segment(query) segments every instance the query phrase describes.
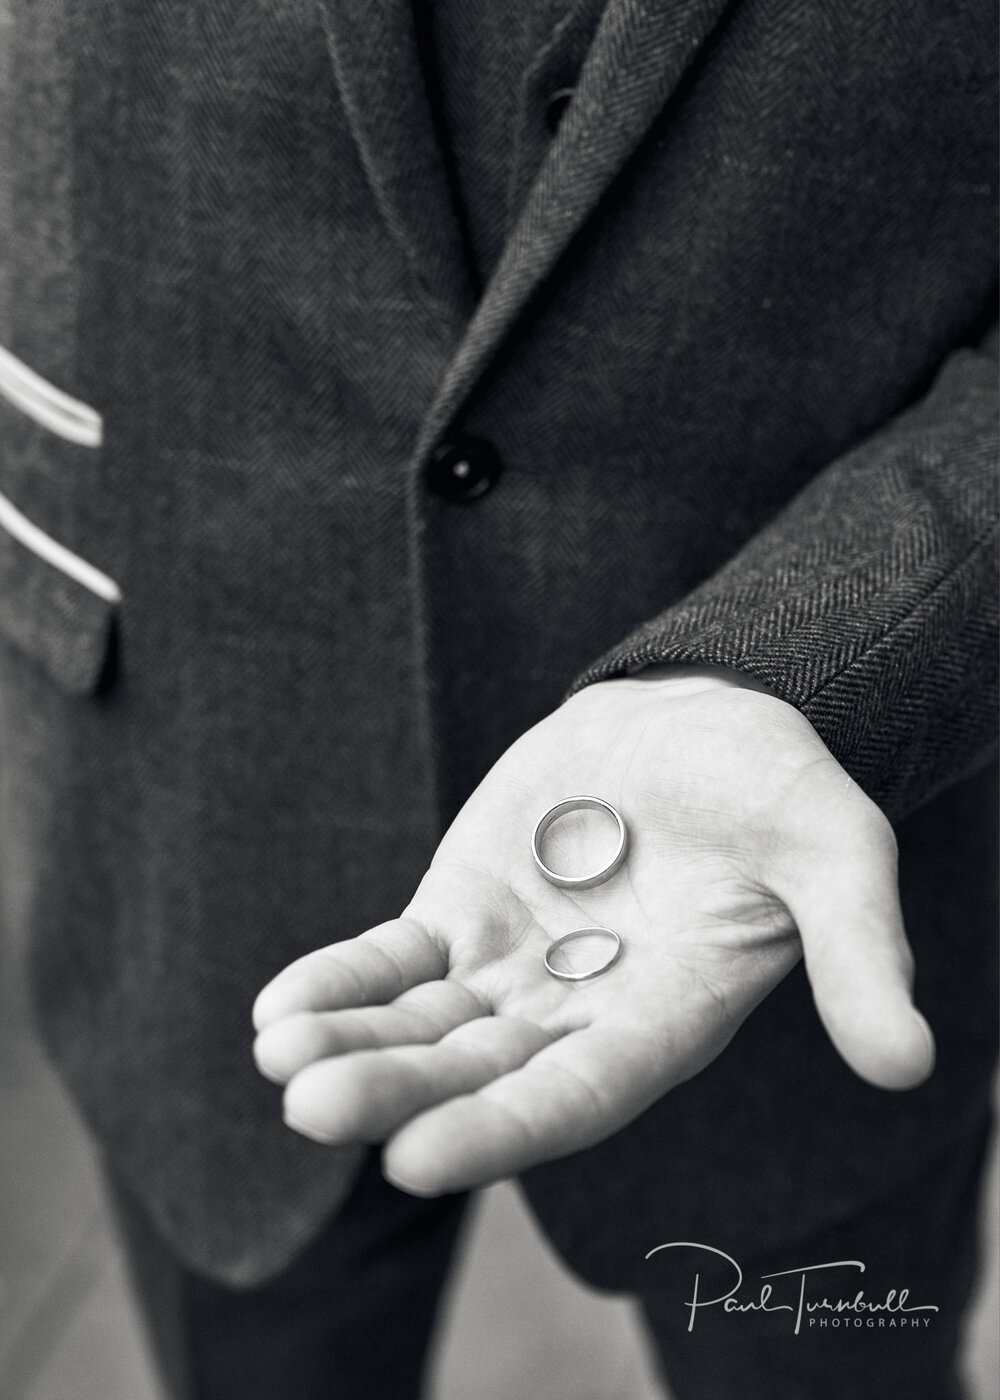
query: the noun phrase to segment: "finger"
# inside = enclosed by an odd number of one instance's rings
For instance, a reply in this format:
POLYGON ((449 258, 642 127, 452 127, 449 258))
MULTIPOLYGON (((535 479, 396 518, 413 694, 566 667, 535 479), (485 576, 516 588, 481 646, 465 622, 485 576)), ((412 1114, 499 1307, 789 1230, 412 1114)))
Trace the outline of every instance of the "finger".
POLYGON ((849 843, 843 842, 835 860, 817 860, 788 903, 798 926, 808 975, 819 1015, 835 1047, 848 1064, 865 1080, 884 1089, 905 1089, 919 1084, 930 1074, 934 1063, 934 1040, 928 1024, 912 1004, 913 958, 905 933, 898 891, 895 842, 889 824, 877 813, 856 828, 849 843))
POLYGON ((259 1071, 274 1082, 283 1083, 314 1061, 359 1050, 435 1042, 459 1025, 486 1014, 485 1004, 463 985, 448 980, 421 983, 388 1005, 331 1012, 299 1012, 269 1023, 258 1035, 254 1045, 254 1055, 259 1071))
POLYGON ((280 1018, 302 1011, 324 1011, 389 1002, 416 984, 445 977, 448 958, 421 925, 407 918, 387 922, 355 938, 315 951, 289 965, 260 992, 253 1007, 253 1023, 258 1032, 280 1018))
POLYGON ((453 1099, 415 1117, 393 1136, 383 1155, 383 1172, 393 1184, 416 1195, 434 1195, 480 1185, 512 1175, 539 1163, 591 1146, 623 1127, 671 1087, 696 1072, 689 1047, 679 1042, 652 1054, 648 1038, 622 1027, 591 1027, 567 1035, 543 1049, 524 1066, 463 1097, 453 1099))
POLYGON ((454 1095, 467 1093, 521 1065, 554 1036, 533 1022, 493 1016, 466 1022, 433 1045, 416 1045, 364 1051, 312 1063, 293 1077, 285 1090, 285 1124, 313 1139, 326 1143, 380 1143, 410 1117, 454 1095))

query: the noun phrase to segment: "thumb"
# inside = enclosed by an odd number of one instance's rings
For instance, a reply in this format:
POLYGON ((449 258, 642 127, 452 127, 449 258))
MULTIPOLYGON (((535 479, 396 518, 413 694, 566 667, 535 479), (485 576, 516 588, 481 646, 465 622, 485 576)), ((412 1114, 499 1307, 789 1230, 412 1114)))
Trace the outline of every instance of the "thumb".
POLYGON ((912 1002, 913 956, 906 937, 898 892, 896 846, 891 827, 874 805, 833 853, 814 854, 788 903, 800 933, 806 968, 819 1016, 837 1051, 858 1075, 875 1086, 887 1089, 911 1089, 927 1078, 934 1067, 935 1051, 932 1031, 912 1002))

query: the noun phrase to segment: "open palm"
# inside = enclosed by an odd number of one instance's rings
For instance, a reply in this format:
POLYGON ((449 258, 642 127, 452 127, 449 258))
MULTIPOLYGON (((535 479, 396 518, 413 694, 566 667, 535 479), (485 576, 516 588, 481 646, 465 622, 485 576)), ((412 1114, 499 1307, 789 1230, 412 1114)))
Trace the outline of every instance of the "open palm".
MULTIPOLYGON (((385 1143, 385 1174, 403 1188, 426 1195, 484 1183, 593 1144, 611 1134, 718 1055, 753 1008, 804 954, 819 1012, 840 1053, 864 1078, 888 1088, 904 1088, 925 1078, 934 1057, 930 1033, 910 1002, 912 968, 896 892, 894 841, 885 819, 846 776, 801 714, 772 697, 705 679, 610 681, 585 690, 525 735, 499 761, 456 818, 403 917, 298 960, 264 989, 255 1007, 257 1065, 270 1077, 284 1083, 286 1122, 324 1143, 385 1143), (574 892, 549 883, 532 862, 531 835, 538 817, 555 803, 577 793, 601 797, 621 811, 631 835, 627 861, 604 885, 574 892), (622 957, 608 972, 578 983, 558 980, 545 968, 545 950, 563 934, 591 925, 610 927, 623 939, 622 957)), ((589 810, 560 819, 546 838, 546 862, 573 874, 602 865, 614 838, 608 818, 589 810)), ((603 961, 604 952, 579 944, 569 956, 603 961)))

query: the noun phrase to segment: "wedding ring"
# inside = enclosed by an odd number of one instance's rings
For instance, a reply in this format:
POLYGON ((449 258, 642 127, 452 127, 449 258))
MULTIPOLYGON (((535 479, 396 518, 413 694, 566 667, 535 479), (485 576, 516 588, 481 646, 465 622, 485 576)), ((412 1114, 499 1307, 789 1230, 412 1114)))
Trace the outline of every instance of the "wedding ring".
POLYGON ((553 976, 561 980, 576 982, 591 979, 607 971, 619 960, 622 950, 622 940, 614 930, 599 926, 589 926, 574 931, 554 941, 546 951, 544 959, 546 970, 553 976), (598 935, 611 940, 611 951, 605 960, 595 967, 582 971, 564 971, 553 965, 552 957, 557 951, 577 939, 598 935))
POLYGON ((627 830, 622 816, 611 804, 599 798, 588 796, 575 796, 563 800, 548 809, 537 823, 532 836, 532 854, 537 867, 544 877, 553 884, 562 888, 579 890, 594 887, 606 881, 619 869, 625 858, 628 842, 627 830), (563 875, 552 870, 544 861, 541 855, 541 844, 545 835, 554 822, 563 815, 580 809, 593 809, 608 813, 616 824, 619 836, 617 848, 610 862, 600 869, 577 876, 563 875))

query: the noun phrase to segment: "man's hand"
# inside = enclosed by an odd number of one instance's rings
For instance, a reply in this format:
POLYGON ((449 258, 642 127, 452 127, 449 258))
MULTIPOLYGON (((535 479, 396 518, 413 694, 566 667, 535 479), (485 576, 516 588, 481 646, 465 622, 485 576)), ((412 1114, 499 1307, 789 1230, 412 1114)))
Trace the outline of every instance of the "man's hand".
MULTIPOLYGON (((287 1124, 322 1143, 385 1143, 384 1170, 390 1181, 416 1194, 433 1194, 485 1183, 602 1141, 718 1055, 747 1016, 804 953, 818 1011, 837 1050, 860 1076, 884 1088, 908 1088, 924 1079, 933 1065, 933 1040, 911 1001, 912 962, 899 911, 893 835, 883 815, 856 787, 800 713, 771 696, 684 672, 663 678, 615 680, 588 687, 526 734, 501 758, 456 818, 403 917, 294 962, 262 991, 255 1006, 256 1056, 261 1072, 286 1085, 287 1124), (555 887, 534 867, 530 842, 536 819, 555 802, 578 793, 601 797, 621 811, 631 834, 627 861, 605 885, 577 892, 555 887), (621 934, 621 961, 593 980, 569 983, 553 979, 542 960, 551 941, 583 925, 606 925, 621 934)), ((615 836, 607 817, 589 810, 559 820, 545 839, 549 866, 572 875, 599 866, 615 836)))

